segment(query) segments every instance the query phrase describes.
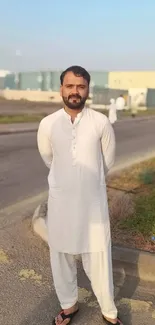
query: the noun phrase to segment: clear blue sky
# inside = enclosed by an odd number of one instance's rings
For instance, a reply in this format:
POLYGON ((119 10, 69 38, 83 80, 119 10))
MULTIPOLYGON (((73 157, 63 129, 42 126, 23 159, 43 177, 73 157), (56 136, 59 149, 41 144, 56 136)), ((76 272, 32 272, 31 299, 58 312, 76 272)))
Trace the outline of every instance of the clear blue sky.
POLYGON ((78 64, 82 65, 88 69, 97 70, 123 70, 128 69, 155 70, 155 0, 147 0, 143 1, 139 0, 79 0, 75 1, 71 0, 28 0, 24 1, 20 0, 0 0, 0 69, 24 70, 51 69, 61 69, 73 64, 78 64))

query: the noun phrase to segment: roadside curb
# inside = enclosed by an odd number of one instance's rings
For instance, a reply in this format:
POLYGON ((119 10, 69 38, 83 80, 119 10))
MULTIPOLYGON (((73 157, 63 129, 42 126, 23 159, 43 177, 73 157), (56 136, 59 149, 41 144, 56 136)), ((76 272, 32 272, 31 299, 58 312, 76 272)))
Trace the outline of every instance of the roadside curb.
POLYGON ((132 276, 144 281, 148 281, 153 282, 155 281, 155 254, 136 249, 128 248, 117 246, 113 246, 112 249, 113 260, 113 264, 114 272, 132 276))
POLYGON ((32 226, 33 230, 37 235, 41 237, 41 239, 48 243, 47 228, 45 220, 46 216, 47 206, 47 204, 45 200, 42 204, 38 205, 34 212, 32 219, 32 226))
MULTIPOLYGON (((125 248, 118 246, 112 246, 113 269, 114 273, 118 273, 125 277, 128 275, 138 278, 139 280, 155 282, 155 254, 135 249, 125 248)), ((32 222, 32 226, 34 233, 41 237, 46 243, 48 242, 47 235, 46 219, 47 205, 47 201, 44 201, 44 203, 40 204, 36 209, 33 215, 32 222)))
POLYGON ((29 128, 31 129, 16 129, 4 130, 0 131, 0 135, 4 135, 19 134, 25 133, 36 132, 37 130, 37 128, 31 128, 33 129, 29 128))
POLYGON ((131 117, 122 119, 116 121, 116 123, 125 122, 131 122, 129 121, 136 122, 146 121, 150 120, 155 119, 155 116, 153 115, 149 116, 143 117, 129 118, 131 117))

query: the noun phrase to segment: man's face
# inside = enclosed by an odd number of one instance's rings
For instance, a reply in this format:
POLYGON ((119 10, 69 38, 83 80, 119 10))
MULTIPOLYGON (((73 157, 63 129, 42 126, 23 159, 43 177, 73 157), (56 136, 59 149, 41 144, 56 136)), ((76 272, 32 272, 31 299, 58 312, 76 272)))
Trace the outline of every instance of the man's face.
POLYGON ((63 84, 60 89, 60 93, 66 106, 71 109, 81 109, 83 108, 88 97, 89 91, 89 87, 87 82, 83 77, 74 75, 72 72, 67 72, 64 78, 63 84))

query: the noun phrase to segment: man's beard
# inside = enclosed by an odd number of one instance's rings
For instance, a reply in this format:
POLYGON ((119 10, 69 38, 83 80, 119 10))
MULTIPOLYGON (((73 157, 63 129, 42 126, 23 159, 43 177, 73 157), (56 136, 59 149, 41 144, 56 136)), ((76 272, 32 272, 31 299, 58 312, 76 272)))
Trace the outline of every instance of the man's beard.
POLYGON ((83 97, 83 98, 79 95, 70 95, 68 98, 63 96, 62 96, 64 104, 70 109, 76 110, 77 109, 82 109, 84 106, 87 99, 87 97, 83 97), (73 99, 71 98, 75 99, 75 102, 73 100, 71 103, 70 99, 73 99), (77 98, 78 100, 77 102, 76 100, 77 98))

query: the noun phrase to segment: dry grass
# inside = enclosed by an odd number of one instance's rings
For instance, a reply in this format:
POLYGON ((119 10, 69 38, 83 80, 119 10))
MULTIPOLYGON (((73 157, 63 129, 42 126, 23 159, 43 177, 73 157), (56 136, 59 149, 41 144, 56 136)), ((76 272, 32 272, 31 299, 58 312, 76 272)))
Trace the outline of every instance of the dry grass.
POLYGON ((134 212, 134 203, 133 199, 131 195, 116 191, 115 194, 113 191, 113 195, 112 197, 109 201, 109 211, 110 217, 112 221, 113 225, 114 225, 121 220, 123 220, 127 218, 133 214, 134 212))
POLYGON ((155 158, 152 158, 152 159, 142 162, 122 171, 121 172, 116 174, 112 177, 110 177, 108 181, 108 185, 113 188, 122 189, 120 190, 128 191, 136 189, 140 187, 143 187, 145 184, 140 176, 144 173, 146 174, 148 171, 150 174, 150 171, 155 171, 155 158))
POLYGON ((0 124, 4 124, 17 123, 21 123, 36 122, 40 122, 42 118, 46 116, 46 114, 24 114, 22 115, 10 115, 8 116, 0 115, 0 124))
POLYGON ((124 245, 122 246, 134 247, 155 252, 155 242, 152 238, 155 234, 155 158, 150 160, 136 165, 114 176, 109 180, 108 187, 109 210, 110 214, 112 233, 112 238, 114 243, 124 245), (130 193, 131 190, 133 194, 130 193))

